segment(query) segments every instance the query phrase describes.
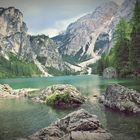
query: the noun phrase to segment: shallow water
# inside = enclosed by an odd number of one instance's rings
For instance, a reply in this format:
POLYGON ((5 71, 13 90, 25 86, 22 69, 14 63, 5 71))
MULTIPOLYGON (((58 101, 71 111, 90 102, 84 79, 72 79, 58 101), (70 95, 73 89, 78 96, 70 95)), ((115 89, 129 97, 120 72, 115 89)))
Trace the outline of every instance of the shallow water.
MULTIPOLYGON (((0 140, 14 140, 19 137, 26 137, 31 134, 42 128, 47 126, 51 123, 58 119, 63 117, 69 113, 78 109, 65 110, 55 109, 43 104, 34 103, 28 100, 24 99, 4 99, 0 101, 0 140)), ((133 88, 140 92, 140 81, 133 80, 129 79, 125 80, 104 80, 98 76, 92 75, 90 76, 66 76, 60 77, 38 78, 27 78, 5 79, 0 79, 0 83, 7 83, 15 89, 22 88, 42 88, 50 85, 57 84, 71 84, 75 86, 80 90, 83 95, 88 96, 92 96, 95 94, 100 94, 105 91, 106 85, 113 83, 119 83, 123 85, 130 87, 128 88, 133 88)), ((81 107, 92 113, 98 116, 99 119, 102 123, 105 129, 109 131, 115 136, 116 140, 140 140, 140 116, 132 116, 117 112, 113 112, 113 111, 105 108, 97 103, 91 103, 93 102, 85 104, 81 107)))

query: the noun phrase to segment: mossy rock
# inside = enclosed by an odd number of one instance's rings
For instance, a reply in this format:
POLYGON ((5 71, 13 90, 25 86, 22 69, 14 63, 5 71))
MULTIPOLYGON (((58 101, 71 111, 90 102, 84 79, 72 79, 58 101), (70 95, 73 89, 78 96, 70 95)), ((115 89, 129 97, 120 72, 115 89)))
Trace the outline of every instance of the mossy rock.
POLYGON ((66 108, 77 107, 84 103, 85 101, 85 97, 83 97, 80 93, 74 86, 70 85, 52 85, 54 86, 50 86, 46 88, 40 90, 39 92, 40 92, 37 97, 33 98, 33 100, 41 103, 47 103, 45 104, 49 105, 62 108, 66 108))
POLYGON ((69 93, 61 93, 63 94, 59 93, 54 93, 50 95, 46 98, 46 103, 52 105, 57 105, 59 103, 63 103, 61 102, 66 103, 70 101, 70 97, 69 93))
POLYGON ((122 102, 121 105, 127 113, 128 110, 129 112, 133 112, 133 110, 136 105, 134 102, 128 101, 124 101, 126 102, 122 102))

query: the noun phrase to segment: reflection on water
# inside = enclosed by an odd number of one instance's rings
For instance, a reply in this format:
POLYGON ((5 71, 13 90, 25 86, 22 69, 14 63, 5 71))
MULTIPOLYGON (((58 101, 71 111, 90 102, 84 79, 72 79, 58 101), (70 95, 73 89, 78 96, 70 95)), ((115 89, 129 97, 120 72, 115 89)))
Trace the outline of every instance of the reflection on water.
POLYGON ((12 99, 0 100, 0 140, 14 140, 18 137, 25 137, 42 128, 47 126, 51 123, 55 121, 57 119, 63 117, 67 114, 71 112, 73 110, 66 110, 60 111, 47 106, 42 104, 33 103, 33 102, 27 100, 13 99, 12 99))
POLYGON ((140 140, 140 116, 136 116, 128 115, 122 113, 116 112, 114 112, 108 109, 105 109, 105 113, 107 122, 107 129, 113 134, 116 139, 114 140, 140 140))
MULTIPOLYGON (((34 103, 28 100, 22 99, 4 99, 0 101, 0 140, 14 140, 18 137, 25 137, 48 125, 58 119, 63 117, 75 109, 67 110, 61 110, 52 108, 42 104, 34 103)), ((132 80, 103 80, 101 77, 92 75, 94 76, 66 76, 62 77, 44 78, 26 78, 6 79, 0 80, 0 83, 6 83, 10 85, 15 89, 20 88, 42 88, 50 85, 57 84, 71 84, 75 86, 80 90, 83 95, 88 96, 92 96, 95 94, 101 94, 105 89, 108 84, 115 83, 121 83, 121 84, 140 91, 140 82, 132 80)), ((114 112, 108 109, 106 109, 100 104, 96 103, 91 101, 85 104, 80 107, 85 109, 91 113, 97 115, 104 127, 108 130, 115 136, 116 140, 139 140, 140 136, 140 122, 138 116, 127 116, 123 114, 118 112, 114 112)))

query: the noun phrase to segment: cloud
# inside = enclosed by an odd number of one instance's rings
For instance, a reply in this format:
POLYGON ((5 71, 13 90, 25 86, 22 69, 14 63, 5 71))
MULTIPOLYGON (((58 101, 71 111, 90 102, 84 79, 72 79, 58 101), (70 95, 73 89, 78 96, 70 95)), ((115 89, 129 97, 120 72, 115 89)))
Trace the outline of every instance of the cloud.
POLYGON ((48 37, 53 37, 59 34, 60 30, 56 28, 49 28, 47 29, 46 29, 40 32, 40 34, 44 34, 50 36, 48 37))
POLYGON ((56 22, 52 27, 43 29, 43 30, 37 32, 29 31, 29 34, 33 35, 42 34, 48 35, 49 37, 53 37, 59 34, 64 31, 65 31, 69 24, 74 22, 78 19, 86 14, 85 12, 84 14, 82 14, 78 16, 68 19, 57 21, 56 22))

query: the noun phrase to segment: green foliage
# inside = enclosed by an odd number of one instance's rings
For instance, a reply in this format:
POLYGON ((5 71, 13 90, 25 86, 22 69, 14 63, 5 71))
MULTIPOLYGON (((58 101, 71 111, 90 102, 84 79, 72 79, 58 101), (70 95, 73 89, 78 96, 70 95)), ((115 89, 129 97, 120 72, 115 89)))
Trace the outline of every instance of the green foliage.
POLYGON ((131 73, 130 67, 129 56, 129 50, 131 39, 131 35, 130 37, 131 31, 131 27, 129 23, 128 23, 122 18, 116 28, 115 35, 114 33, 115 39, 115 44, 111 51, 109 55, 102 56, 101 60, 99 60, 97 69, 99 74, 102 74, 104 69, 111 66, 115 68, 116 68, 117 72, 120 77, 125 77, 131 73))
POLYGON ((46 103, 52 105, 54 105, 59 102, 64 102, 64 103, 68 102, 70 98, 69 93, 54 93, 50 95, 46 98, 46 103))
POLYGON ((116 43, 115 43, 113 52, 114 54, 114 67, 115 67, 117 71, 119 76, 122 77, 126 77, 127 73, 129 73, 129 50, 130 40, 131 40, 130 38, 131 28, 129 24, 123 19, 121 19, 119 24, 117 26, 116 33, 115 31, 116 39, 116 43))
POLYGON ((130 54, 130 62, 131 68, 134 74, 135 73, 137 77, 137 74, 140 74, 140 2, 137 1, 135 8, 134 13, 132 20, 132 28, 133 26, 132 30, 131 39, 130 54))
POLYGON ((12 54, 10 54, 10 56, 9 60, 8 60, 1 56, 0 59, 0 78, 13 77, 29 76, 31 76, 40 75, 41 73, 37 67, 33 62, 27 63, 23 61, 18 59, 17 57, 12 54))
POLYGON ((132 30, 129 23, 123 18, 122 17, 119 23, 116 28, 115 34, 114 35, 117 43, 121 42, 119 43, 123 42, 123 40, 124 38, 128 40, 130 40, 131 36, 130 38, 131 29, 132 30))
POLYGON ((133 111, 133 108, 136 106, 134 102, 128 101, 123 101, 125 102, 121 102, 121 106, 123 106, 124 107, 126 111, 133 111))
POLYGON ((97 71, 99 75, 102 75, 104 69, 111 66, 112 62, 112 60, 115 58, 112 58, 112 54, 108 56, 107 55, 103 55, 101 59, 98 61, 97 66, 97 71))

